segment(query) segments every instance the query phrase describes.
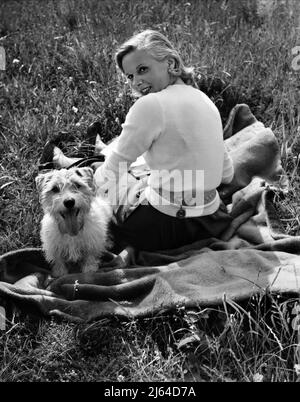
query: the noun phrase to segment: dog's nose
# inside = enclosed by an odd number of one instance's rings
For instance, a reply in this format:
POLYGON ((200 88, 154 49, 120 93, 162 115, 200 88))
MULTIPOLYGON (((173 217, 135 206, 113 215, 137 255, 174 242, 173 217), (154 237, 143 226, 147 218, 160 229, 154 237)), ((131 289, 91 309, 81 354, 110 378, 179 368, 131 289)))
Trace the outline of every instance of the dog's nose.
POLYGON ((75 204, 75 199, 73 198, 68 198, 70 199, 65 199, 63 203, 64 203, 64 206, 69 209, 73 208, 75 204))

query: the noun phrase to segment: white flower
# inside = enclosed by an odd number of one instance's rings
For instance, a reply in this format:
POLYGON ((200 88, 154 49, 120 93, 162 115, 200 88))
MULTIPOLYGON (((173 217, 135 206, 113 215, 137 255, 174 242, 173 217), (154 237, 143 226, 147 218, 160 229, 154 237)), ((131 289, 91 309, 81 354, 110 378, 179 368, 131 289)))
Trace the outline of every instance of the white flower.
POLYGON ((300 364, 295 364, 294 367, 295 371, 297 376, 300 376, 300 364))
POLYGON ((72 110, 75 114, 76 113, 78 112, 78 108, 77 108, 74 106, 73 105, 72 110))
POLYGON ((264 378, 264 377, 263 375, 259 373, 255 373, 253 376, 253 382, 263 382, 264 378))
POLYGON ((16 59, 13 59, 12 63, 15 64, 19 64, 20 62, 20 60, 15 58, 16 59))

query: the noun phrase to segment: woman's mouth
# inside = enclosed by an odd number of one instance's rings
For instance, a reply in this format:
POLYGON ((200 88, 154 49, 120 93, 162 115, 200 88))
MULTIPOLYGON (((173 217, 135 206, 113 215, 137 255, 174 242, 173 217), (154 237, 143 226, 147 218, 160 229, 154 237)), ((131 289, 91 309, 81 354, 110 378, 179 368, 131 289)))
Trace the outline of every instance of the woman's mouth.
POLYGON ((150 92, 151 88, 150 86, 148 87, 146 87, 140 90, 140 91, 142 95, 146 95, 150 92))

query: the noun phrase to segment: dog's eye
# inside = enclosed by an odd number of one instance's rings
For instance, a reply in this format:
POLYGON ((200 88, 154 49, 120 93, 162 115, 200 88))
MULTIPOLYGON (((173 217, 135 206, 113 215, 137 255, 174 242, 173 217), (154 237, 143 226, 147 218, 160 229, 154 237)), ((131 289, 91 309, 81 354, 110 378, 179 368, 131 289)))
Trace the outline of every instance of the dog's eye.
POLYGON ((80 188, 81 190, 82 185, 78 183, 74 183, 75 188, 79 190, 80 188))
POLYGON ((51 190, 53 193, 58 193, 60 190, 58 186, 53 186, 51 190))

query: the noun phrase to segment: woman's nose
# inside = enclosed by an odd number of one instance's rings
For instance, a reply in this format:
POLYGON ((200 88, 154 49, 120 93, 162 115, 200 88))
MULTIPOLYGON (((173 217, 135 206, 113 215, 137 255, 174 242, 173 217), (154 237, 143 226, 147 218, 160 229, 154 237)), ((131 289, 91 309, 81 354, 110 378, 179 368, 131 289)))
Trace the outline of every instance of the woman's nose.
POLYGON ((133 80, 132 85, 136 88, 137 88, 142 84, 142 80, 140 78, 136 77, 134 77, 133 80))

